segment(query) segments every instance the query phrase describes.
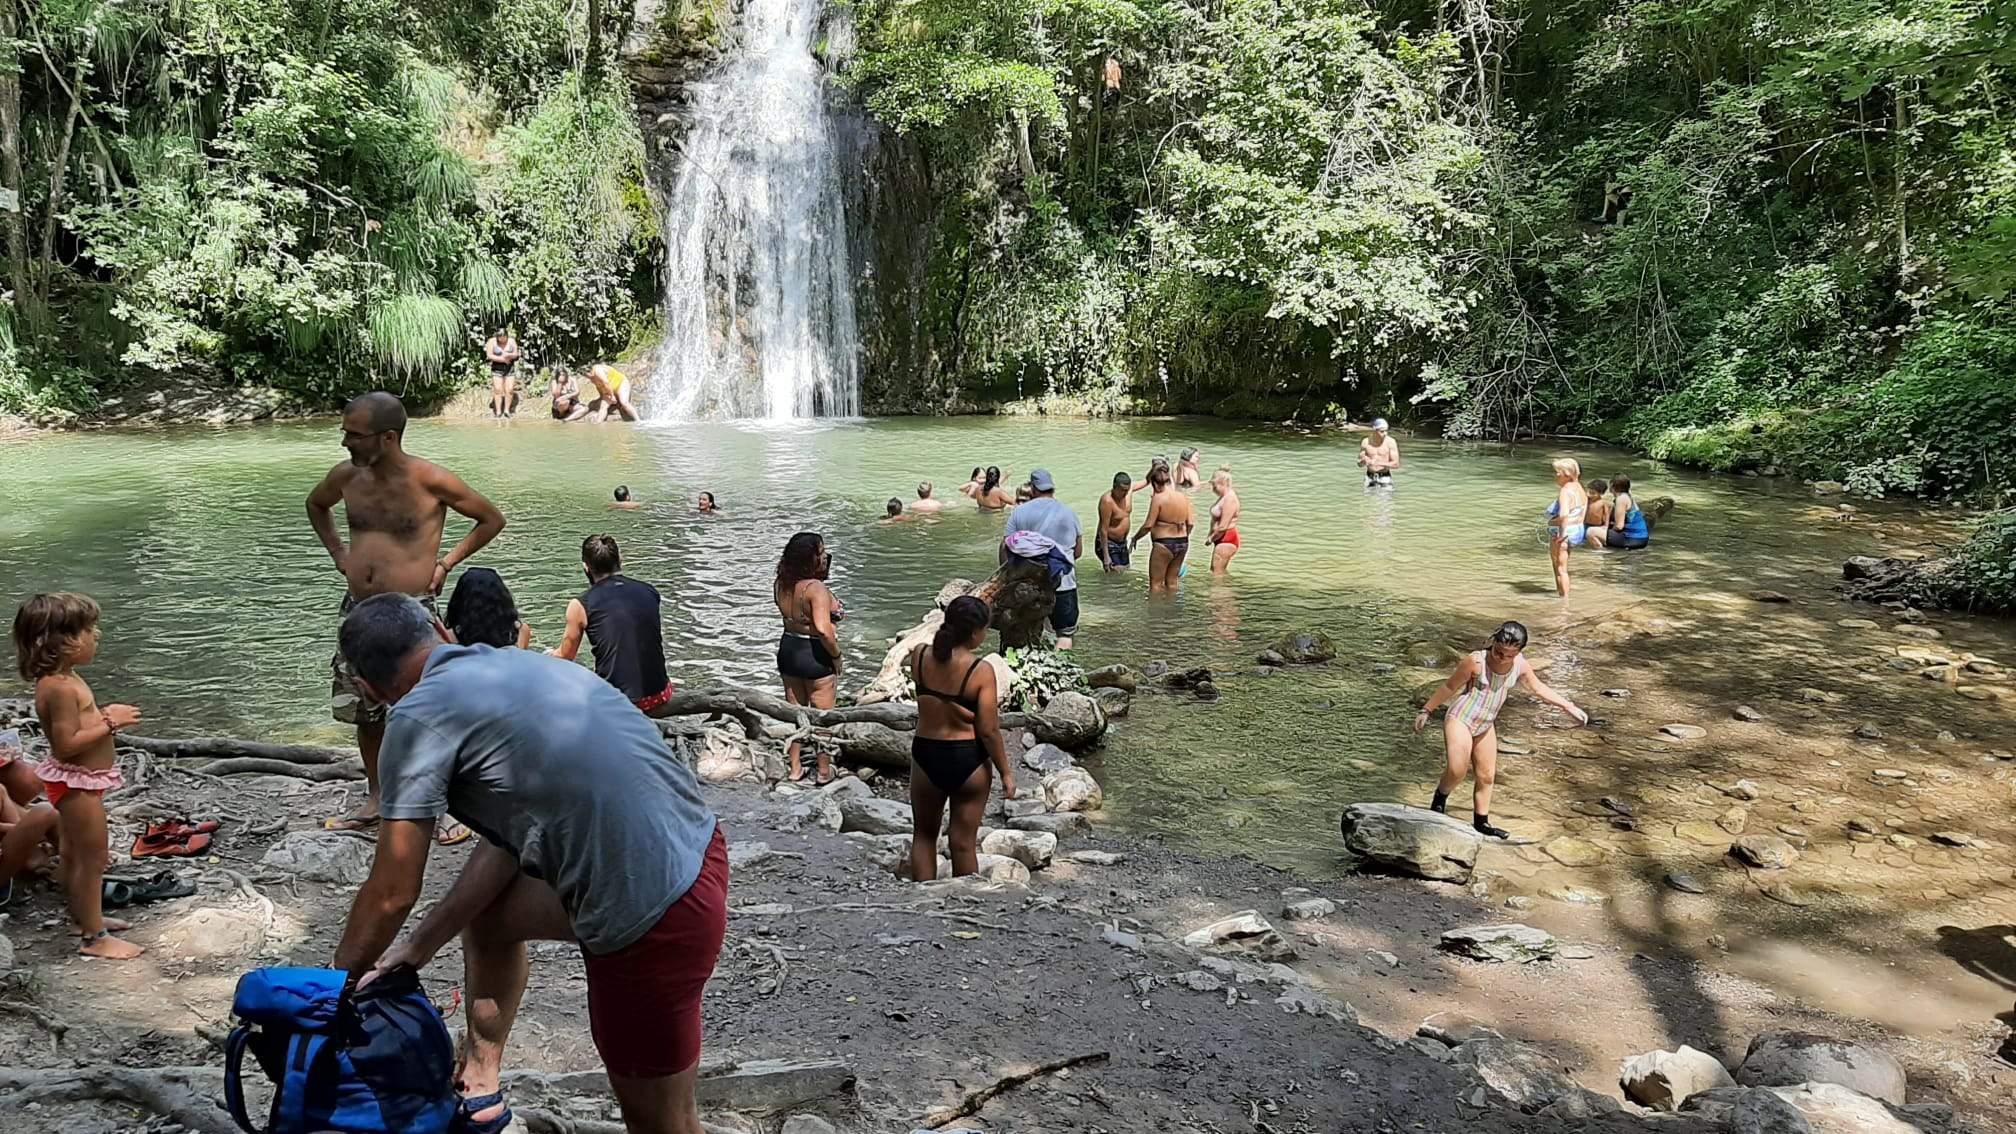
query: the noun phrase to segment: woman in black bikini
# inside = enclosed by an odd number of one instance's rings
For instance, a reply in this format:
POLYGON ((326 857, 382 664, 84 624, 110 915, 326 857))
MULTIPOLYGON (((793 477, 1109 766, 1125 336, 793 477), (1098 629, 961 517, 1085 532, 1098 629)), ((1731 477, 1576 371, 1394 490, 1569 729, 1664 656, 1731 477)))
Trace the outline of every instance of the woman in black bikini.
POLYGON ((1004 797, 1015 797, 1014 776, 1000 735, 995 674, 975 652, 984 647, 991 620, 990 607, 977 597, 961 596, 950 603, 930 645, 912 653, 908 665, 917 692, 918 720, 913 740, 910 791, 914 831, 911 849, 912 879, 926 882, 936 877, 938 837, 947 802, 951 804, 949 847, 953 875, 977 874, 977 833, 991 789, 990 762, 1000 772, 1004 797))
MULTIPOLYGON (((773 587, 773 600, 784 622, 776 659, 789 703, 829 709, 835 702, 836 677, 839 666, 839 645, 834 623, 841 614, 839 604, 826 584, 831 560, 818 533, 800 532, 789 539, 778 566, 773 587)), ((804 777, 798 742, 788 746, 789 777, 796 782, 804 777)), ((833 780, 830 754, 822 750, 817 753, 817 783, 824 784, 833 780)))
POLYGON ((1172 489, 1172 474, 1167 464, 1158 462, 1150 467, 1149 480, 1153 492, 1145 521, 1129 543, 1130 549, 1146 535, 1153 539, 1149 570, 1150 593, 1165 592, 1172 593, 1176 590, 1188 549, 1194 514, 1189 496, 1172 489))

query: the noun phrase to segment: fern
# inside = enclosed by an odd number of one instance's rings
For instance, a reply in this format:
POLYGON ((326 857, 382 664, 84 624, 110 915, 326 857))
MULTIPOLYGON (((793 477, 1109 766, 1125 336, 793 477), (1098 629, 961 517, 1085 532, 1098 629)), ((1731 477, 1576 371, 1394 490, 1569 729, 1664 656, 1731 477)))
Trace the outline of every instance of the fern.
POLYGON ((466 334, 462 310, 455 302, 435 295, 400 294, 381 303, 370 313, 369 322, 372 342, 381 364, 405 376, 437 376, 462 345, 466 334))
POLYGON ((508 313, 513 305, 511 289, 507 275, 494 259, 478 252, 463 260, 460 266, 458 288, 465 305, 474 313, 499 318, 508 313))

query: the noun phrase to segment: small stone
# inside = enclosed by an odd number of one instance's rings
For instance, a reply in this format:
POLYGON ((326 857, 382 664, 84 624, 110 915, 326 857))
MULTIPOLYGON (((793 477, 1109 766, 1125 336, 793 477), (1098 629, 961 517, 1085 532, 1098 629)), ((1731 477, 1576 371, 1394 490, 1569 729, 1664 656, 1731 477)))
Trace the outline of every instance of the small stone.
POLYGON ((1147 677, 1160 677, 1169 672, 1170 666, 1168 662, 1160 660, 1148 662, 1141 670, 1141 675, 1147 677))
POLYGON ((1761 791, 1757 784, 1746 779, 1740 779, 1728 786, 1720 789, 1724 794, 1743 801, 1755 801, 1760 797, 1761 791))
POLYGON ((1899 636, 1927 640, 1938 640, 1943 637, 1942 633, 1934 627, 1904 623, 1892 627, 1892 633, 1899 636))
POLYGON ((1221 978, 1201 970, 1193 970, 1175 975, 1170 982, 1197 992, 1214 993, 1222 991, 1225 985, 1221 978))
POLYGON ((1903 770, 1890 768, 1877 768, 1872 771, 1872 776, 1879 779, 1902 780, 1908 778, 1909 773, 1903 770))
POLYGON ((1294 921, 1323 919, 1330 916, 1336 912, 1336 904, 1327 898, 1315 897, 1296 901, 1283 907, 1283 919, 1294 921))
POLYGON ((1758 590, 1750 593, 1750 598, 1754 601, 1767 604, 1788 604, 1793 601, 1790 596, 1777 591, 1767 590, 1758 590))
POLYGON ((993 831, 980 840, 979 850, 984 854, 1011 858, 1032 872, 1047 867, 1053 859, 1058 843, 1057 835, 1051 833, 1008 829, 993 831))
POLYGON ((1774 881, 1760 885, 1760 891, 1767 897, 1782 904, 1797 907, 1804 907, 1810 904, 1806 896, 1785 882, 1774 881))
POLYGON ((1765 719, 1764 714, 1750 705, 1742 704, 1735 707, 1732 711, 1732 715, 1735 719, 1750 722, 1759 722, 1765 719))
POLYGON ((1366 952, 1365 957, 1389 969, 1398 968, 1399 960, 1395 954, 1385 951, 1374 950, 1366 952))
POLYGON ((1549 888, 1544 896, 1554 900, 1572 904, 1597 905, 1609 903, 1609 895, 1602 892, 1574 886, 1557 886, 1549 888))
POLYGON ((1506 898, 1503 904, 1505 908, 1517 911, 1523 911, 1533 909, 1536 904, 1532 898, 1522 895, 1513 895, 1506 898))
POLYGON ((1730 849, 1730 853, 1740 861, 1754 868, 1774 870, 1790 866, 1799 856, 1797 849, 1784 839, 1769 835, 1748 835, 1737 839, 1730 849))
POLYGON ((1557 954, 1560 959, 1577 961, 1594 959, 1596 955, 1594 951, 1586 946, 1572 945, 1563 945, 1557 954))
POLYGON ((1603 696, 1615 699, 1624 699, 1631 696, 1631 691, 1626 688, 1612 688, 1601 691, 1603 696))
POLYGON ((1613 796, 1604 796, 1597 801, 1599 806, 1619 816, 1630 817, 1635 814, 1635 808, 1627 801, 1613 796))
POLYGON ((790 1116, 783 1124, 779 1134, 836 1134, 836 1128, 824 1118, 803 1114, 790 1116))
POLYGON ((1880 830, 1874 822, 1866 818, 1857 817, 1849 819, 1846 825, 1848 830, 1859 833, 1872 835, 1880 833, 1880 830))
POLYGON ((1716 825, 1730 834, 1741 835, 1746 828, 1749 816, 1748 810, 1740 805, 1733 805, 1720 814, 1716 820, 1716 825))
POLYGON ((1066 856, 1067 860, 1078 865, 1097 866, 1105 867, 1117 865, 1124 861, 1124 856, 1115 852, 1086 849, 1069 852, 1066 856))
POLYGON ((1295 959, 1297 953, 1293 946, 1254 910, 1247 910, 1195 930, 1181 938, 1185 948, 1198 949, 1232 947, 1270 960, 1283 961, 1295 959))
POLYGON ((1837 704, 1845 699, 1843 695, 1810 687, 1803 687, 1795 692, 1801 701, 1811 704, 1837 704))
POLYGON ((1664 881, 1670 887, 1681 892, 1693 894, 1703 894, 1707 892, 1707 887, 1692 875, 1680 870, 1668 870, 1664 876, 1664 881))
POLYGON ((1950 831, 1934 832, 1929 838, 1935 843, 1953 847, 1972 848, 1975 844, 1974 837, 1964 832, 1950 831))
POLYGON ((1885 734, 1881 728, 1872 723, 1865 723, 1854 729, 1854 735, 1859 738, 1874 740, 1884 739, 1885 734))
POLYGON ((1102 940, 1114 947, 1137 952, 1143 947, 1139 934, 1119 930, 1112 926, 1103 926, 1101 933, 1102 940))
POLYGON ((1442 1043, 1453 1048, 1479 1039, 1503 1039, 1502 1034, 1494 1028, 1459 1010, 1449 1010, 1428 1016, 1417 1029, 1417 1035, 1442 1043))
POLYGON ((1841 628, 1855 630, 1873 630, 1879 628, 1879 624, 1873 620, 1857 618, 1845 618, 1837 621, 1836 625, 1841 628))
POLYGON ((1075 760, 1069 753, 1053 744, 1040 743, 1021 754, 1021 763, 1042 777, 1075 766, 1075 760))
POLYGON ((1546 959, 1555 955, 1559 947, 1555 938, 1543 930, 1516 923, 1464 927, 1447 931, 1441 935, 1440 945, 1445 950, 1478 960, 1490 962, 1529 962, 1546 959))
POLYGON ((1706 729, 1695 725, 1680 723, 1663 724, 1659 731, 1666 735, 1677 739, 1688 740, 1704 739, 1708 734, 1706 729))

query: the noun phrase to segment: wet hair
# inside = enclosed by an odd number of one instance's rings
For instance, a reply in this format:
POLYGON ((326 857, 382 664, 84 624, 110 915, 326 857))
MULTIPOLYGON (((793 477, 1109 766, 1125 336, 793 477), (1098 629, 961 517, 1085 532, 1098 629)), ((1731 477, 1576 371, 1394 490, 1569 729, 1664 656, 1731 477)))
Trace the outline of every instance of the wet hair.
POLYGON ((1493 633, 1490 639, 1492 643, 1512 644, 1522 649, 1528 644, 1528 632, 1526 627, 1518 621, 1508 620, 1500 625, 1493 633))
POLYGON ((943 621, 934 633, 931 645, 932 654, 941 662, 949 660, 954 649, 970 640, 975 631, 991 623, 991 609, 985 601, 970 595, 964 595, 954 599, 945 609, 943 621))
POLYGON ((1591 482, 1588 487, 1589 491, 1593 494, 1599 496, 1606 494, 1609 490, 1610 486, 1609 482, 1601 479, 1598 479, 1591 482))
POLYGON ((1187 447, 1180 451, 1180 462, 1185 463, 1189 463, 1194 462, 1199 453, 1199 449, 1192 447, 1187 447))
POLYGON ((983 468, 979 466, 975 466, 968 480, 976 481, 981 479, 983 474, 983 468))
POLYGON ((715 498, 714 494, 710 491, 703 491, 698 494, 699 498, 704 499, 710 507, 718 507, 718 503, 715 498))
POLYGON ((619 485, 614 490, 614 496, 616 501, 621 502, 625 502, 629 501, 631 494, 630 490, 627 485, 619 485))
POLYGON ((444 621, 460 645, 482 644, 500 648, 516 645, 519 616, 512 593, 495 570, 485 567, 472 567, 464 571, 449 598, 444 621))
POLYGON ((1552 466, 1555 473, 1567 477, 1571 480, 1580 481, 1580 469, 1579 462, 1573 458, 1561 458, 1554 461, 1552 466))
POLYGON ((920 499, 929 498, 933 490, 932 482, 924 481, 919 483, 917 490, 920 499))
POLYGON ((1114 474, 1112 485, 1113 489, 1131 488, 1133 481, 1131 473, 1123 470, 1114 474))
POLYGON ((404 594, 385 593, 358 602, 344 619, 339 634, 341 653, 358 676, 376 686, 388 685, 405 659, 418 649, 439 641, 433 617, 419 602, 404 594))
POLYGON ((606 534, 597 534, 584 538, 581 549, 582 561, 590 574, 600 577, 614 574, 621 570, 620 552, 616 539, 606 534))
POLYGON ((1159 459, 1151 465, 1148 475, 1149 482, 1155 489, 1160 489, 1169 485, 1172 479, 1170 468, 1166 462, 1159 459))
POLYGON ((1611 488, 1620 493, 1626 493, 1630 491, 1632 482, 1629 476, 1624 474, 1616 474, 1611 481, 1611 488))
POLYGON ((391 433, 402 435, 407 423, 407 414, 403 405, 397 397, 385 391, 376 391, 356 396, 345 406, 345 416, 362 411, 372 434, 391 433))
POLYGON ((998 467, 990 466, 985 469, 985 477, 981 492, 983 496, 990 492, 999 485, 1001 473, 998 467))
POLYGON ((903 501, 897 497, 892 497, 888 499, 886 506, 888 516, 893 517, 900 515, 903 510, 903 501))
POLYGON ((35 595, 17 609, 13 625, 13 636, 17 657, 17 669, 23 679, 32 682, 59 669, 64 655, 73 641, 90 632, 100 619, 101 609, 95 599, 82 593, 56 592, 35 595))
POLYGON ((791 593, 800 581, 824 578, 826 571, 821 554, 824 549, 823 538, 817 533, 806 531, 794 534, 787 543, 780 558, 773 586, 776 593, 791 593))

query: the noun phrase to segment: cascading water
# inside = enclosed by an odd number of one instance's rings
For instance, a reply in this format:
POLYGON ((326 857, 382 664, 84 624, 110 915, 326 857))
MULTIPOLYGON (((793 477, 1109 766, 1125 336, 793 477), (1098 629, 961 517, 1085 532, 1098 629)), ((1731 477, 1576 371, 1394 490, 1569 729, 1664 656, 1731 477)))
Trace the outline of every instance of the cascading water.
POLYGON ((748 0, 739 47, 709 79, 692 87, 693 122, 669 199, 667 222, 666 343, 646 415, 656 420, 706 416, 779 419, 859 413, 859 345, 835 138, 825 99, 826 71, 811 51, 822 0, 748 0))

